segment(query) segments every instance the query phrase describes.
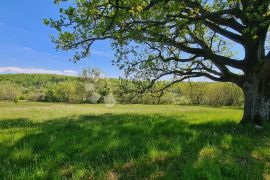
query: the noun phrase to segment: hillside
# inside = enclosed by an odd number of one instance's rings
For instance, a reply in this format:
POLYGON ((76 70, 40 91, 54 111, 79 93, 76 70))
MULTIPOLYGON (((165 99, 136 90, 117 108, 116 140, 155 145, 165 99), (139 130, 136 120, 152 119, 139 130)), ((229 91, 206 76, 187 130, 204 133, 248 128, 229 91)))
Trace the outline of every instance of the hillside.
POLYGON ((46 84, 48 82, 56 83, 68 81, 75 81, 79 79, 79 77, 67 76, 62 75, 46 74, 0 74, 0 82, 7 81, 12 82, 19 85, 28 86, 34 86, 42 84, 46 84))

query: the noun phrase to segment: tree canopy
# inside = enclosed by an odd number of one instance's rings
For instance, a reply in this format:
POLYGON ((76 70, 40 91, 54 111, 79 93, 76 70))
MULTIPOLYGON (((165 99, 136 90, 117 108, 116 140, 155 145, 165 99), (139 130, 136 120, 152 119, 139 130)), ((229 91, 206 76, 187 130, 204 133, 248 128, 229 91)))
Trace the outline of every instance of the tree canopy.
MULTIPOLYGON (((216 81, 231 81, 239 83, 241 76, 231 71, 230 67, 245 71, 248 64, 254 65, 264 57, 265 53, 265 43, 270 21, 269 0, 220 0, 216 1, 202 0, 185 0, 181 1, 169 0, 77 0, 72 2, 68 8, 60 8, 61 17, 57 20, 49 19, 44 22, 58 30, 59 36, 52 40, 57 44, 57 48, 64 50, 76 49, 76 53, 73 58, 76 61, 89 55, 91 45, 98 40, 110 39, 116 50, 116 57, 115 62, 121 67, 125 67, 129 70, 147 69, 147 71, 139 71, 148 77, 156 78, 169 74, 178 75, 183 78, 204 76, 216 81), (232 43, 236 43, 244 47, 247 55, 242 59, 236 59, 232 58, 234 53, 231 49, 232 43), (260 48, 253 48, 257 52, 250 52, 254 46, 260 46, 260 48)), ((56 3, 62 2, 59 0, 56 3)))
MULTIPOLYGON (((62 0, 56 0, 55 3, 60 4, 60 19, 46 19, 44 23, 58 30, 58 35, 52 39, 56 44, 58 49, 65 50, 75 50, 74 61, 87 57, 91 51, 90 49, 94 42, 101 40, 109 39, 116 53, 114 63, 126 70, 127 75, 137 78, 143 78, 152 83, 165 76, 170 75, 174 77, 173 83, 181 81, 185 79, 203 76, 215 81, 227 81, 235 83, 246 91, 251 91, 250 84, 264 81, 266 75, 261 72, 266 65, 267 41, 267 35, 270 23, 270 17, 269 0, 186 0, 179 1, 173 0, 76 0, 72 1, 62 0), (236 50, 243 47, 244 57, 236 56, 236 50)), ((253 103, 262 101, 262 97, 250 101, 253 103)), ((258 91, 258 94, 266 94, 258 91)))

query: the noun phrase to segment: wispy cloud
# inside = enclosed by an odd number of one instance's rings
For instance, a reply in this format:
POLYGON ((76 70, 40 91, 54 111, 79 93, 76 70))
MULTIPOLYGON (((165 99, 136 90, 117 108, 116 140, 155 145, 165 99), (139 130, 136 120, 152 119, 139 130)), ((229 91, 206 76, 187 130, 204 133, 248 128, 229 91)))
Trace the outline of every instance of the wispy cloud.
POLYGON ((26 46, 21 49, 24 51, 31 51, 33 49, 27 46, 26 46))
POLYGON ((77 72, 73 70, 51 70, 35 68, 30 68, 12 67, 0 67, 0 74, 14 74, 18 73, 29 74, 54 74, 63 75, 74 76, 78 76, 78 72, 77 72))
POLYGON ((91 54, 94 55, 100 56, 113 57, 113 54, 110 53, 105 51, 95 50, 91 50, 91 54))

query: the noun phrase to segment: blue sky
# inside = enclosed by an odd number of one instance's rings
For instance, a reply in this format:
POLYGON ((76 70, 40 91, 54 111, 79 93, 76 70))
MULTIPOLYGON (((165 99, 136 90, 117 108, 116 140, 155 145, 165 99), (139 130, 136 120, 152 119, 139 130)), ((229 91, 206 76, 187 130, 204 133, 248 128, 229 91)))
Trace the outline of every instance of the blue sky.
MULTIPOLYGON (((92 53, 90 57, 75 64, 69 60, 72 56, 66 52, 58 51, 55 50, 54 45, 51 41, 49 35, 54 33, 54 30, 44 25, 42 20, 45 18, 56 18, 59 16, 58 7, 53 2, 53 0, 2 0, 0 8, 0 73, 50 73, 57 74, 74 75, 80 73, 83 68, 88 66, 99 69, 108 77, 118 77, 122 74, 117 67, 113 66, 111 62, 113 58, 114 53, 111 49, 109 41, 96 42, 91 50, 92 53)), ((239 52, 238 56, 243 56, 243 50, 238 45, 233 49, 239 52)))
POLYGON ((111 60, 113 59, 113 52, 111 49, 109 42, 103 41, 95 44, 92 49, 92 54, 90 57, 75 64, 68 60, 71 56, 65 52, 57 51, 55 50, 54 45, 50 40, 49 35, 53 33, 53 29, 46 27, 43 23, 43 18, 57 18, 59 14, 57 5, 53 4, 53 0, 2 0, 0 8, 0 73, 35 73, 39 72, 44 73, 71 74, 80 73, 82 68, 89 66, 91 67, 100 69, 107 77, 118 77, 121 73, 116 67, 112 66, 111 60))

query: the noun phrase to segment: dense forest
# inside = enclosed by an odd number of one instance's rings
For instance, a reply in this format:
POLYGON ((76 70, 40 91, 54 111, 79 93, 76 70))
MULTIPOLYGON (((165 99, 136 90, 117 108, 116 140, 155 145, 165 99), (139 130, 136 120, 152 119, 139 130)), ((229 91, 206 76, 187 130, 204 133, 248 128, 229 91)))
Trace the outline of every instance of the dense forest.
POLYGON ((75 77, 58 75, 38 74, 4 74, 0 75, 0 100, 12 101, 16 102, 21 101, 57 102, 76 103, 104 103, 104 99, 109 97, 115 99, 117 103, 128 104, 128 103, 137 104, 194 104, 201 105, 224 106, 238 106, 243 104, 243 97, 241 89, 235 85, 231 83, 189 82, 181 82, 170 87, 163 91, 157 91, 162 88, 168 83, 165 81, 159 81, 149 91, 138 91, 138 84, 143 84, 143 81, 137 81, 124 79, 108 78, 102 78, 98 72, 92 71, 84 71, 80 77, 75 77))

